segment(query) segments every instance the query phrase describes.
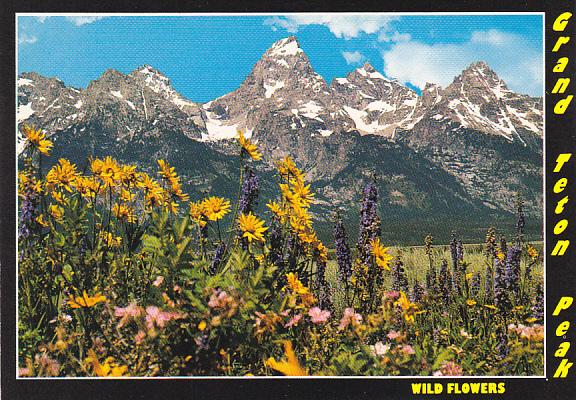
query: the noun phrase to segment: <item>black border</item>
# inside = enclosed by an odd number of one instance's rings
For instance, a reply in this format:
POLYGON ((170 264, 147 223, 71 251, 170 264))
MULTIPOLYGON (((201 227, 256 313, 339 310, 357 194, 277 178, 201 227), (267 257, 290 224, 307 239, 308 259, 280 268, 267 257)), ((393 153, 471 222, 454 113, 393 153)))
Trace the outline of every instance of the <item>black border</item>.
MULTIPOLYGON (((15 380, 15 168, 15 135, 15 92, 15 12, 311 12, 331 11, 442 12, 484 12, 529 11, 546 13, 545 55, 546 59, 546 217, 547 222, 546 237, 549 255, 555 242, 552 232, 553 226, 560 218, 568 218, 570 225, 561 238, 574 238, 575 207, 571 204, 576 198, 576 183, 571 181, 562 195, 553 194, 552 187, 559 177, 576 177, 576 154, 558 175, 552 173, 557 154, 571 151, 576 143, 576 100, 573 100, 567 113, 563 116, 553 115, 554 102, 565 96, 549 94, 558 76, 576 78, 576 39, 575 34, 576 16, 572 17, 566 32, 552 32, 552 23, 557 16, 566 11, 574 12, 575 0, 543 1, 461 1, 451 0, 395 2, 349 0, 320 4, 307 1, 279 1, 268 3, 242 0, 233 2, 203 0, 194 2, 178 0, 158 1, 95 0, 91 2, 68 0, 57 2, 43 0, 11 1, 4 5, 2 15, 0 54, 1 58, 0 125, 4 131, 0 136, 0 189, 0 259, 1 277, 0 288, 2 321, 1 328, 2 360, 0 393, 7 399, 141 399, 216 398, 220 399, 255 398, 288 398, 403 399, 412 398, 410 384, 415 379, 231 379, 221 380, 197 379, 191 380, 173 379, 151 380, 15 380), (551 72, 557 58, 562 55, 570 57, 570 63, 562 75, 551 72), (554 214, 555 202, 567 194, 571 200, 561 217, 554 214), (554 55, 550 51, 558 36, 571 36, 572 40, 554 55)), ((566 320, 576 324, 576 304, 558 317, 551 317, 553 309, 561 296, 573 296, 576 292, 576 243, 573 243, 564 257, 547 257, 547 376, 552 376, 560 360, 554 358, 554 351, 559 343, 566 340, 573 343, 567 357, 574 362, 576 330, 573 326, 564 338, 555 337, 555 329, 560 322, 566 320)), ((532 398, 567 399, 576 397, 576 365, 566 379, 546 379, 532 378, 496 379, 492 378, 456 379, 449 381, 484 382, 506 382, 506 392, 502 398, 532 398)), ((575 93, 573 82, 567 92, 575 93)), ((428 377, 425 382, 436 382, 428 377)), ((483 398, 494 398, 493 394, 483 398)))

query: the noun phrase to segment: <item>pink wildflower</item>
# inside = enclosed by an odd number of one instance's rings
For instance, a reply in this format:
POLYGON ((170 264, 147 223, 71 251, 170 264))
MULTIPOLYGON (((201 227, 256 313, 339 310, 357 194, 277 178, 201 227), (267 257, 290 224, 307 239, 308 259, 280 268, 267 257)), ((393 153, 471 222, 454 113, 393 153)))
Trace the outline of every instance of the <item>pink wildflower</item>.
POLYGON ((141 344, 144 340, 146 336, 146 334, 144 331, 140 330, 139 330, 137 334, 135 335, 134 340, 137 345, 141 344))
POLYGON ((318 307, 314 307, 309 310, 308 314, 311 318, 311 322, 315 324, 322 324, 326 322, 330 316, 331 314, 330 312, 326 310, 322 310, 318 307))
POLYGON ((283 326, 286 328, 298 325, 298 324, 302 317, 302 314, 298 314, 294 316, 283 326))
POLYGON ((208 303, 209 307, 214 309, 223 308, 229 303, 231 299, 225 291, 219 290, 213 290, 213 294, 212 294, 208 303))
POLYGON ((148 306, 146 309, 146 324, 149 329, 153 329, 155 325, 159 328, 164 328, 169 321, 178 319, 184 316, 180 314, 175 312, 166 312, 161 310, 155 306, 148 306))
POLYGON ((118 324, 118 328, 120 328, 130 321, 130 319, 135 318, 141 317, 144 313, 143 308, 134 303, 132 303, 127 306, 123 308, 121 307, 116 307, 114 312, 115 316, 121 318, 120 322, 118 324))
POLYGON ((452 361, 446 361, 444 362, 443 362, 440 370, 434 372, 432 376, 461 376, 463 373, 462 367, 452 361))
POLYGON ((345 329, 350 323, 354 326, 355 326, 360 324, 362 320, 362 316, 360 314, 356 313, 355 312, 353 308, 345 308, 344 313, 339 325, 338 329, 341 330, 345 329))
POLYGON ((387 334, 387 338, 391 340, 393 340, 401 336, 401 334, 399 332, 392 330, 387 334))
POLYGON ((403 345, 401 349, 402 352, 407 355, 415 354, 415 352, 412 346, 410 345, 403 345))
POLYGON ((157 276, 154 282, 153 281, 153 286, 157 287, 161 286, 164 281, 164 277, 162 276, 157 276))

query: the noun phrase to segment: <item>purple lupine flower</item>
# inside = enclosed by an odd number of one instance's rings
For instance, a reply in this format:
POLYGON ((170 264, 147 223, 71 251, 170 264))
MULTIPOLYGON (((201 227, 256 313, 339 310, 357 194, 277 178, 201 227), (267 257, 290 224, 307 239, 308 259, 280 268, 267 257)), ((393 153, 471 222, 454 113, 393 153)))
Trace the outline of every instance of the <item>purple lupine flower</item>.
POLYGON ((375 239, 380 236, 380 220, 377 214, 378 196, 377 188, 373 182, 369 182, 364 188, 362 204, 360 215, 360 225, 357 248, 358 248, 359 256, 362 262, 366 263, 370 257, 370 241, 375 239))
POLYGON ((36 211, 35 202, 36 204, 34 193, 27 192, 22 202, 21 209, 19 225, 19 239, 27 239, 30 235, 30 228, 34 220, 36 211))
POLYGON ((270 227, 270 231, 269 240, 270 246, 269 257, 271 262, 276 266, 280 266, 282 262, 282 235, 281 228, 277 222, 273 221, 270 227))
POLYGON ((521 251, 518 247, 514 246, 509 249, 506 260, 505 269, 506 267, 505 273, 507 288, 514 293, 515 297, 519 294, 520 286, 520 271, 521 251))
POLYGON ((453 274, 457 274, 458 270, 458 254, 457 243, 456 234, 452 231, 450 245, 450 249, 452 264, 452 272, 453 274))
POLYGON ((463 261, 464 257, 464 252, 462 240, 459 239, 457 242, 456 251, 456 256, 458 261, 461 262, 463 261))
POLYGON ((471 284, 470 289, 471 287, 471 295, 475 297, 479 294, 480 290, 481 282, 481 278, 479 273, 475 273, 472 278, 471 284))
POLYGON ((426 274, 426 288, 429 294, 430 293, 435 293, 437 288, 437 281, 436 270, 434 266, 432 265, 431 264, 426 274))
POLYGON ((505 254, 506 254, 508 250, 507 249, 507 242, 505 236, 502 236, 500 239, 500 251, 505 254))
POLYGON ((505 267, 502 262, 498 258, 495 261, 494 288, 494 297, 495 305, 499 310, 500 314, 508 314, 511 308, 511 304, 508 292, 508 287, 507 283, 505 267))
POLYGON ((508 343, 507 339, 507 335, 505 331, 503 329, 499 328, 496 332, 496 336, 498 340, 497 347, 500 359, 504 359, 509 353, 508 343))
POLYGON ((342 219, 338 216, 334 229, 336 256, 340 274, 339 273, 339 278, 344 282, 348 282, 352 274, 352 263, 350 249, 347 242, 347 236, 344 225, 342 219))
POLYGON ((492 266, 488 263, 486 267, 484 283, 484 287, 485 301, 487 303, 492 303, 494 295, 494 278, 493 273, 492 266))
POLYGON ((317 259, 316 266, 317 266, 315 278, 315 284, 318 295, 317 294, 318 301, 318 305, 321 309, 332 310, 332 304, 331 291, 328 283, 325 278, 326 262, 317 259))
POLYGON ((451 276, 450 272, 448 268, 448 264, 447 260, 443 259, 441 265, 439 276, 438 284, 441 294, 443 300, 446 305, 449 303, 452 289, 452 283, 451 276))
POLYGON ((258 199, 259 190, 260 182, 259 178, 250 167, 246 167, 245 172, 245 177, 242 183, 241 193, 240 197, 239 206, 239 212, 246 214, 253 211, 257 205, 258 199))
POLYGON ((420 285, 418 281, 415 281, 413 285, 412 290, 410 296, 410 300, 413 302, 418 303, 422 300, 424 293, 424 288, 420 285))
POLYGON ((533 305, 531 309, 534 317, 540 322, 542 322, 544 318, 544 293, 543 286, 540 282, 536 288, 536 296, 533 305))
POLYGON ((217 271, 219 267, 222 262, 224 254, 225 254, 226 246, 224 242, 220 243, 216 249, 215 253, 210 266, 210 272, 213 276, 217 271))
POLYGON ((407 278, 405 274, 404 266, 403 262, 399 259, 397 259, 395 264, 392 270, 392 279, 393 277, 392 288, 393 290, 402 291, 405 293, 408 293, 408 289, 409 283, 407 278))

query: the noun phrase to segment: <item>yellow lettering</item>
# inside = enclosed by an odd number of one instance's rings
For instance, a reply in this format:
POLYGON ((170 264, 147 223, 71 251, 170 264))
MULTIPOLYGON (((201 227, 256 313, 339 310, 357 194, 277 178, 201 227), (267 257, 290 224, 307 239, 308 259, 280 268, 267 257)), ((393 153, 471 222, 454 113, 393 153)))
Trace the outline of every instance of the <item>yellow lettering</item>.
POLYGON ((570 41, 570 37, 566 36, 563 36, 558 38, 554 47, 552 50, 552 52, 557 52, 560 48, 562 45, 566 44, 570 41))
POLYGON ((572 13, 568 12, 564 12, 557 17, 553 24, 553 30, 556 31, 564 31, 568 23, 570 18, 572 17, 572 13))
POLYGON ((565 204, 568 202, 569 197, 567 196, 566 196, 558 202, 556 207, 555 210, 555 214, 559 214, 563 212, 565 204))
POLYGON ((562 57, 557 60, 557 63, 553 70, 554 73, 560 73, 564 71, 568 63, 569 59, 568 57, 562 57))
POLYGON ((571 153, 560 153, 556 160, 556 165, 553 171, 554 172, 556 173, 560 171, 564 164, 568 161, 569 161, 572 155, 571 153))
POLYGON ((554 113, 560 115, 564 114, 570 103, 574 95, 570 95, 565 98, 558 101, 555 106, 554 109, 554 113))
POLYGON ((563 219, 559 221, 556 224, 553 231, 555 235, 559 235, 567 228, 568 224, 568 220, 567 219, 563 219))
POLYGON ((556 244, 551 254, 551 256, 563 256, 565 253, 570 244, 570 240, 559 240, 556 244))
POLYGON ((560 344, 554 355, 556 357, 560 357, 558 358, 564 357, 567 353, 570 347, 570 343, 566 341, 560 344))
POLYGON ((570 78, 562 78, 558 79, 552 91, 553 94, 560 93, 564 93, 568 87, 568 86, 570 82, 570 78))
POLYGON ((573 301, 573 297, 563 296, 559 301, 552 315, 557 317, 562 310, 567 310, 572 305, 573 301))
POLYGON ((567 185, 568 181, 567 178, 560 178, 555 184, 553 189, 554 193, 560 193, 564 190, 567 185))
POLYGON ((553 377, 556 378, 566 378, 567 375, 570 368, 573 364, 572 362, 568 362, 568 359, 563 359, 557 369, 553 377))

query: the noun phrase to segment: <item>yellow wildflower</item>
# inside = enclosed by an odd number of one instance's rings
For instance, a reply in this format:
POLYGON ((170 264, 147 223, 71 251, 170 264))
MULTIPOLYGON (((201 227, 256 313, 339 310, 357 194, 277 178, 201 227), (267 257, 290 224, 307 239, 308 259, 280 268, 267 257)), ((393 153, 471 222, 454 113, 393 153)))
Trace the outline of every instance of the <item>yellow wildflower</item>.
POLYGON ((35 221, 40 225, 44 227, 47 227, 49 225, 48 222, 45 221, 44 218, 43 214, 41 214, 35 218, 35 221))
POLYGON ((69 192, 73 192, 71 187, 75 182, 78 176, 76 170, 76 166, 66 159, 61 158, 56 165, 53 166, 47 174, 46 177, 47 186, 51 189, 55 186, 62 187, 69 192))
POLYGON ((471 307, 475 306, 478 303, 475 300, 471 299, 467 299, 466 302, 467 305, 471 307))
POLYGON ((207 325, 208 324, 204 321, 202 321, 198 324, 198 328, 200 331, 204 331, 206 329, 207 325))
POLYGON ((418 305, 409 301, 405 293, 400 290, 400 295, 398 299, 395 304, 400 306, 402 310, 404 315, 404 319, 409 323, 415 323, 415 316, 424 312, 419 310, 418 305))
POLYGON ((217 221, 221 219, 229 212, 230 208, 230 201, 220 197, 212 196, 202 201, 201 206, 203 210, 203 214, 211 221, 217 221))
POLYGON ((102 364, 98 359, 98 357, 93 349, 89 349, 88 352, 88 356, 85 360, 85 363, 91 366, 94 374, 100 377, 119 377, 124 376, 127 370, 127 366, 121 366, 114 362, 114 358, 108 356, 102 364))
POLYGON ((51 205, 50 205, 48 210, 51 216, 58 221, 62 219, 64 215, 64 209, 61 207, 53 204, 51 205))
POLYGON ((206 224, 206 217, 204 213, 204 207, 203 207, 201 202, 191 202, 189 205, 189 215, 192 220, 193 221, 200 225, 200 227, 204 227, 206 224))
POLYGON ((89 296, 86 291, 84 291, 82 296, 75 297, 71 294, 67 302, 70 307, 74 309, 81 308, 89 308, 101 302, 106 302, 106 297, 97 292, 94 296, 89 296))
POLYGON ((386 269, 386 270, 390 270, 389 263, 393 258, 388 252, 389 248, 383 247, 380 242, 379 237, 370 241, 372 255, 375 257, 376 263, 379 266, 386 269))
POLYGON ((123 221, 130 223, 135 223, 136 221, 136 217, 133 209, 123 204, 114 204, 112 211, 113 215, 120 220, 123 221))
POLYGON ((108 186, 114 186, 120 181, 121 175, 121 168, 117 161, 108 155, 104 160, 98 159, 94 159, 91 163, 91 169, 93 174, 100 179, 101 179, 104 184, 108 186))
POLYGON ((262 155, 258 150, 257 146, 244 136, 243 132, 239 130, 238 132, 237 130, 238 136, 238 140, 244 152, 250 156, 253 160, 257 161, 261 159, 262 155))
POLYGON ((500 261, 504 261, 505 257, 505 255, 499 248, 497 251, 497 257, 500 261))
POLYGON ((48 156, 53 144, 50 140, 46 139, 45 135, 41 129, 36 129, 33 127, 28 125, 24 125, 22 129, 24 135, 28 141, 33 147, 37 148, 39 152, 47 156, 48 156))
POLYGON ((532 260, 536 260, 538 258, 539 254, 538 252, 534 247, 529 244, 528 247, 528 255, 532 260))
POLYGON ((251 212, 248 214, 244 214, 240 215, 239 220, 240 229, 243 233, 242 237, 246 237, 250 243, 253 240, 264 241, 263 233, 269 228, 264 226, 264 221, 259 219, 251 212))
POLYGON ((100 239, 109 247, 118 247, 122 244, 121 243, 122 238, 118 236, 114 237, 111 232, 103 232, 103 231, 99 233, 99 235, 100 239))
POLYGON ((282 219, 286 214, 285 210, 283 208, 279 203, 272 201, 267 204, 267 206, 271 212, 279 218, 282 219))
POLYGON ((287 376, 308 376, 306 369, 302 366, 300 364, 294 352, 291 342, 287 340, 283 342, 285 353, 286 360, 277 361, 272 357, 268 358, 265 363, 267 366, 287 376))

